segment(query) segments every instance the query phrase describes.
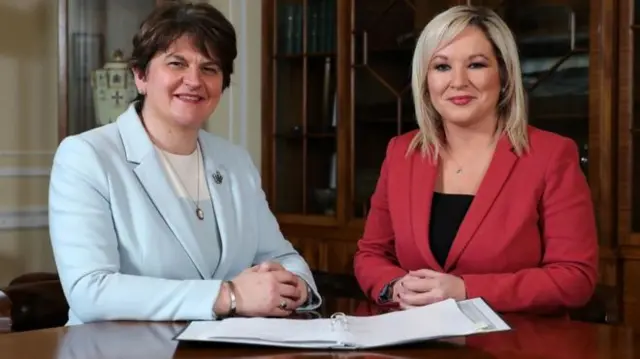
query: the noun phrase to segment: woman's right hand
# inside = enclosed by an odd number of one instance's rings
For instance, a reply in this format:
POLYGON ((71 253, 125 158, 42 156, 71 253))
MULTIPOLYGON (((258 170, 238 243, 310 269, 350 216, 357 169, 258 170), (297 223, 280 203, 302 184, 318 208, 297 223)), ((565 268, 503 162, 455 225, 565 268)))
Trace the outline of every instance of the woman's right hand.
POLYGON ((252 317, 280 317, 289 316, 296 307, 296 301, 300 294, 297 286, 298 282, 298 278, 292 273, 286 270, 258 271, 253 268, 248 268, 232 280, 234 287, 234 291, 236 298, 236 311, 238 315, 252 317), (285 310, 280 307, 282 300, 286 305, 285 310))
POLYGON ((410 276, 407 274, 395 282, 392 287, 392 301, 397 303, 401 303, 401 293, 405 292, 405 289, 403 285, 403 280, 410 276))
POLYGON ((458 301, 466 299, 466 291, 464 282, 461 278, 451 274, 439 272, 427 269, 412 271, 393 284, 393 300, 400 304, 400 307, 405 309, 430 304, 451 298, 458 301))

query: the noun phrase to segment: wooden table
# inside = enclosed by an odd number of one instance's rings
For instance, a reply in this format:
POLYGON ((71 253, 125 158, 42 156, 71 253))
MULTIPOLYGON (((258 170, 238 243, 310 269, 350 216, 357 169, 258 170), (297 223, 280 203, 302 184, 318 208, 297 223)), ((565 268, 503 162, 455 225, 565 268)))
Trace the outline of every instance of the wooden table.
MULTIPOLYGON (((199 345, 179 343, 173 339, 184 327, 186 323, 107 322, 0 335, 0 358, 7 359, 104 359, 223 358, 361 358, 454 358, 463 359, 468 358, 541 359, 545 358, 560 359, 597 359, 611 358, 630 359, 640 357, 640 342, 634 336, 631 329, 620 326, 602 325, 574 322, 567 319, 512 315, 503 315, 504 319, 513 327, 513 332, 487 334, 438 342, 432 342, 406 347, 393 348, 375 352, 307 351, 208 344, 199 345)), ((364 315, 379 314, 381 309, 372 304, 354 299, 330 299, 325 299, 325 305, 319 314, 325 316, 337 310, 343 311, 353 315, 364 315)))

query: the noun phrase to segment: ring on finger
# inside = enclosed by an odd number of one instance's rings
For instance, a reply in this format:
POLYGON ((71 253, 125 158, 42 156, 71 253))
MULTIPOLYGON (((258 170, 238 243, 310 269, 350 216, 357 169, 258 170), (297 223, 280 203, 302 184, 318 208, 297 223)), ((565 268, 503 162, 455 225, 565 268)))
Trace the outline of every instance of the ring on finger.
POLYGON ((286 310, 287 306, 287 302, 283 299, 282 298, 278 306, 278 307, 283 310, 286 310))

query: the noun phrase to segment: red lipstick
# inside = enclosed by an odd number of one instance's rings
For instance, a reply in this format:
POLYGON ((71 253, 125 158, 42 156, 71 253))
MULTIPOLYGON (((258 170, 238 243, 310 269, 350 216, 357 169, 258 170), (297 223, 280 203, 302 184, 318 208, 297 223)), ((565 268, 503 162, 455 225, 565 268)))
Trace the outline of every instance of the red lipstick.
POLYGON ((474 98, 471 96, 456 96, 449 98, 449 102, 450 101, 456 105, 460 105, 460 106, 468 104, 474 98))

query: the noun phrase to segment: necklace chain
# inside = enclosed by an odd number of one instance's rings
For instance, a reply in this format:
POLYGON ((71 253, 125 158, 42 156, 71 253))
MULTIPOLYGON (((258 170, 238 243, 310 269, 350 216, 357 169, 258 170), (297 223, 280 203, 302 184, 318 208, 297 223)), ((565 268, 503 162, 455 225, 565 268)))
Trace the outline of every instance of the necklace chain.
MULTIPOLYGON (((445 151, 450 159, 454 162, 457 167, 456 171, 455 169, 455 175, 459 175, 463 173, 463 167, 454 157, 451 152, 447 149, 445 149, 445 151)), ((493 146, 496 141, 497 135, 495 133, 487 147, 489 148, 489 147, 493 146)))
POLYGON ((183 189, 187 194, 194 204, 196 217, 201 220, 205 219, 203 210, 199 207, 200 195, 200 160, 201 162, 200 153, 200 147, 198 142, 196 148, 197 174, 196 190, 197 196, 197 200, 193 198, 191 194, 187 189, 182 179, 177 171, 176 171, 171 162, 167 157, 163 150, 159 150, 163 156, 180 183, 183 189))

